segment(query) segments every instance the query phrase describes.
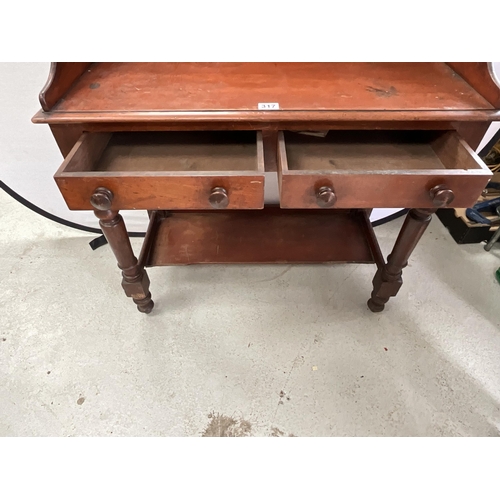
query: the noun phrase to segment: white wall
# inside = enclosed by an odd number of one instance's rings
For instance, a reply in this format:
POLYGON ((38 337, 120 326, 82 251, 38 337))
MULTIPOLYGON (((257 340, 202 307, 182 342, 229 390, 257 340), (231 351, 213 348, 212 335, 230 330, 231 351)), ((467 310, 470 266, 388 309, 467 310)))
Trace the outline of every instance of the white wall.
MULTIPOLYGON (((488 142, 500 128, 500 122, 493 122, 490 126, 479 146, 477 150, 479 152, 485 147, 488 142)), ((493 68, 496 78, 500 83, 500 62, 493 63, 493 68)))
MULTIPOLYGON (((31 118, 40 108, 38 96, 46 81, 49 73, 50 63, 0 63, 0 179, 11 188, 27 200, 48 212, 70 221, 87 226, 98 228, 98 222, 92 211, 73 212, 69 211, 53 179, 54 174, 62 161, 62 156, 47 125, 35 125, 31 123, 31 118)), ((123 212, 130 231, 144 231, 148 219, 143 213, 123 212)))

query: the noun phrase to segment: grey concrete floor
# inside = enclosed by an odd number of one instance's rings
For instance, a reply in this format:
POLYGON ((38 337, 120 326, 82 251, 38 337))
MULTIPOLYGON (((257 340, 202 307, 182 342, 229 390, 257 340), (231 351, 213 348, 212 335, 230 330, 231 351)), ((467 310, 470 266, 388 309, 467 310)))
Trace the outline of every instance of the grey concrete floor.
MULTIPOLYGON (((373 265, 301 266, 200 266, 156 268, 149 271, 156 308, 150 316, 140 314, 121 291, 119 271, 108 246, 92 252, 87 244, 94 236, 55 224, 23 207, 0 190, 0 273, 2 280, 0 299, 0 436, 198 436, 216 434, 267 436, 494 436, 500 435, 500 287, 493 274, 500 265, 500 245, 487 254, 481 245, 457 246, 439 221, 434 219, 404 274, 405 284, 383 313, 373 314, 366 307, 374 271, 373 265)), ((402 218, 376 229, 385 255, 389 252, 401 224, 402 218)), ((142 240, 134 239, 133 246, 138 251, 142 240)))

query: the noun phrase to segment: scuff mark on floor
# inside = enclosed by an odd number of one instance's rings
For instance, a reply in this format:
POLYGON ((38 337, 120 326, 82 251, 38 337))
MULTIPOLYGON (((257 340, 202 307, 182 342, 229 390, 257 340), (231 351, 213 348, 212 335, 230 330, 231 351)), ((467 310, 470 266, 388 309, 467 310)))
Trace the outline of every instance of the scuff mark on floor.
POLYGON ((283 431, 277 427, 272 427, 270 437, 296 437, 294 434, 290 433, 286 436, 284 431, 283 431))
POLYGON ((259 280, 251 283, 258 283, 269 282, 277 279, 281 277, 291 270, 293 266, 294 265, 290 265, 285 270, 281 272, 277 275, 271 278, 267 278, 262 280, 259 280))
POLYGON ((276 427, 272 427, 271 430, 271 437, 280 437, 284 436, 284 432, 278 428, 276 427))
POLYGON ((217 413, 210 413, 207 417, 211 420, 202 434, 202 437, 246 437, 251 436, 251 430, 252 428, 251 423, 243 419, 237 419, 217 413))

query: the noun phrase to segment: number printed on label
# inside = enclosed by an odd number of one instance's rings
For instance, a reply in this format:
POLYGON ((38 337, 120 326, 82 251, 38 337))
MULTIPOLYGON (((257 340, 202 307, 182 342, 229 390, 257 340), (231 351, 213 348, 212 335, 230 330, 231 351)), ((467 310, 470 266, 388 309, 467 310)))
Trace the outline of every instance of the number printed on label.
POLYGON ((261 110, 279 110, 279 103, 258 103, 258 109, 261 110))

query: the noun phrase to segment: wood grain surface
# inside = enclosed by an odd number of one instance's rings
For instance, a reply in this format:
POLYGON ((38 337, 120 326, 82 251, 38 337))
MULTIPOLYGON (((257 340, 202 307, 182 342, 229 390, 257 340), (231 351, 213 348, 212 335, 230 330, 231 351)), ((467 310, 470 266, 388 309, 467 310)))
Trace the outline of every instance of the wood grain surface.
POLYGON ((493 109, 492 105, 444 63, 96 63, 78 81, 57 107, 57 111, 158 111, 175 110, 180 111, 213 110, 257 110, 259 103, 278 102, 281 110, 461 110, 493 109))
POLYGON ((498 108, 500 107, 500 89, 497 83, 493 80, 491 63, 483 62, 456 62, 454 63, 447 63, 456 73, 468 83, 492 105, 493 107, 498 108))
POLYGON ((316 211, 298 210, 285 211, 275 207, 267 207, 263 210, 255 211, 174 213, 158 223, 155 237, 145 265, 150 266, 208 263, 313 263, 346 262, 373 263, 374 259, 362 226, 364 221, 357 213, 346 210, 320 210, 316 211))
POLYGON ((449 131, 432 136, 425 142, 428 132, 374 132, 369 142, 355 142, 365 133, 342 132, 332 132, 324 139, 279 132, 278 167, 280 194, 280 204, 282 208, 318 208, 317 194, 322 187, 329 187, 336 194, 335 208, 393 208, 406 207, 430 208, 434 206, 430 194, 431 188, 443 184, 454 192, 455 198, 450 206, 457 207, 472 206, 492 175, 490 171, 456 132, 449 131), (414 133, 417 140, 411 142, 414 133))
POLYGON ((91 209, 90 198, 95 190, 101 186, 113 192, 113 209, 177 210, 190 209, 213 209, 209 199, 213 189, 222 188, 227 192, 229 201, 226 209, 261 209, 264 204, 264 153, 261 133, 250 132, 186 133, 165 133, 84 133, 68 155, 54 177, 69 208, 73 210, 91 209))

